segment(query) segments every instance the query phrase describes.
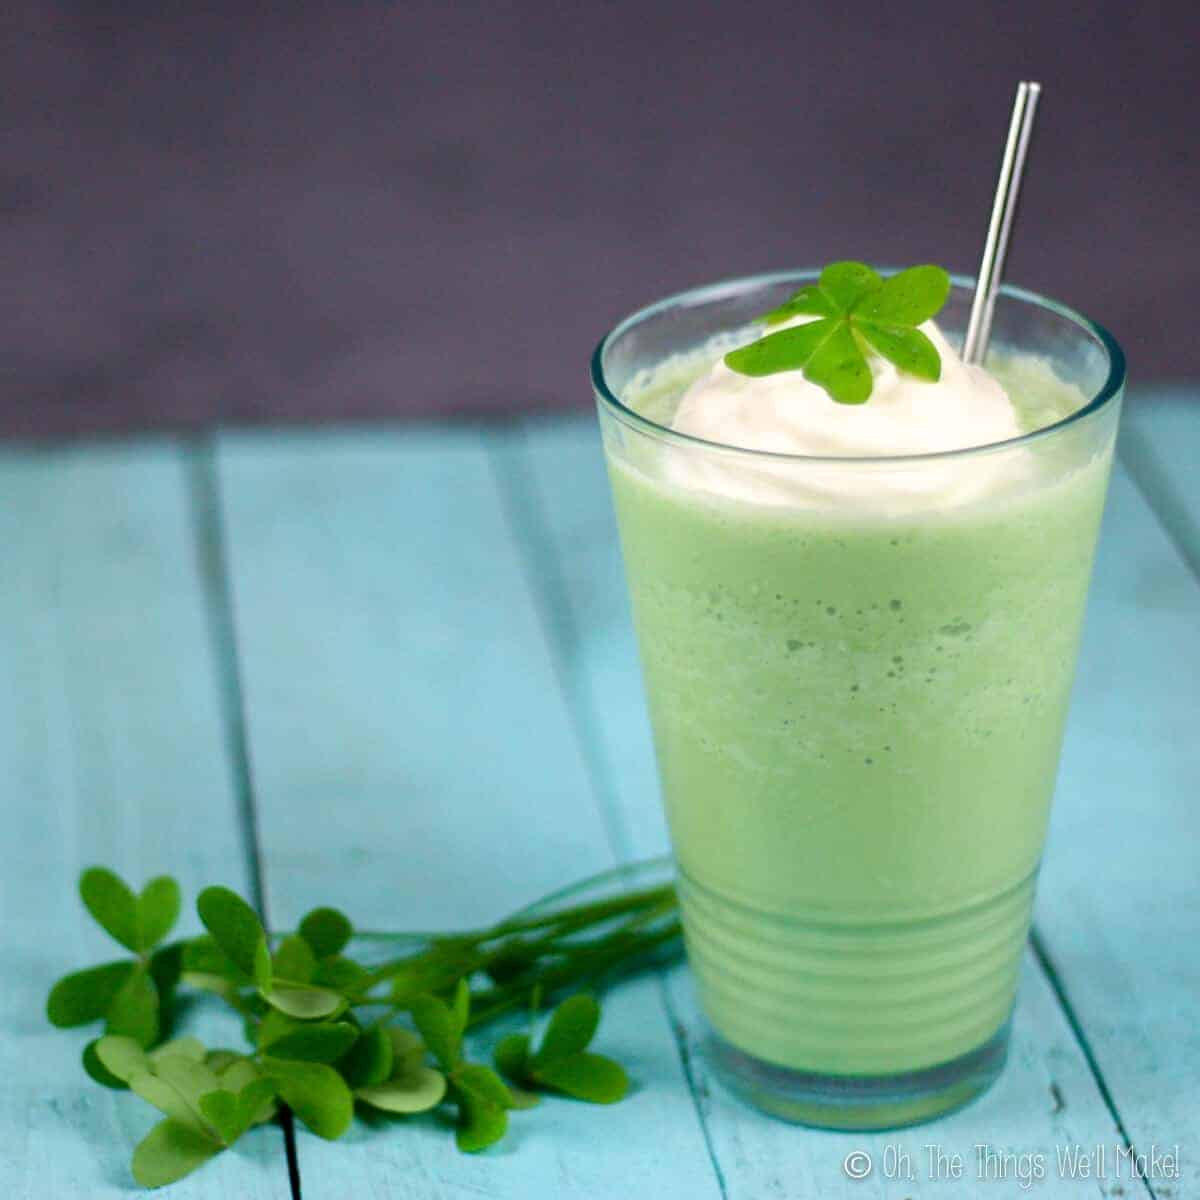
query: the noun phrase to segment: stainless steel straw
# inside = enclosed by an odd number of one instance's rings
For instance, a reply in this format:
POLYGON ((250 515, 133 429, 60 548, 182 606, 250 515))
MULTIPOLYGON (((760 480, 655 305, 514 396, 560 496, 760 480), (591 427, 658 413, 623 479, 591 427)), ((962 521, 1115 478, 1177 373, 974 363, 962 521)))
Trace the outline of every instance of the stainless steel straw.
POLYGON ((1018 199, 1023 170, 1041 88, 1039 83, 1022 81, 1018 85, 977 283, 964 342, 963 357, 966 362, 979 364, 984 360, 989 342, 995 302, 1002 275, 1018 199))

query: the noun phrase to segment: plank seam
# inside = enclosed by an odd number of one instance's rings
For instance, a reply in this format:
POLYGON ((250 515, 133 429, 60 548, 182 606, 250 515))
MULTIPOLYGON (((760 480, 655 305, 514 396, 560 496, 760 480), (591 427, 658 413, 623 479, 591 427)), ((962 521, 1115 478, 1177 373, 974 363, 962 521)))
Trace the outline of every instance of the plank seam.
POLYGON ((694 1068, 692 1047, 685 1025, 678 1015, 661 969, 655 971, 662 1003, 666 1014, 696 1115, 708 1157, 713 1170, 721 1200, 728 1200, 728 1189, 724 1172, 709 1125, 707 1113, 707 1095, 703 1093, 694 1068))
MULTIPOLYGON (((186 442, 189 492, 194 544, 203 591, 205 616, 213 649, 218 687, 218 702, 245 846, 252 902, 269 930, 261 839, 245 715, 245 694, 241 675, 232 592, 213 437, 206 435, 186 442)), ((298 1155, 293 1116, 284 1106, 280 1116, 291 1200, 302 1200, 298 1155)))
MULTIPOLYGON (((1074 1007, 1068 996, 1059 972, 1040 934, 1035 927, 1030 932, 1030 944, 1036 958, 1055 995, 1085 1060, 1101 1098, 1114 1123, 1124 1148, 1132 1157, 1136 1152, 1135 1147, 1103 1074, 1098 1061, 1074 1007)), ((1141 1180, 1150 1199, 1157 1200, 1157 1195, 1148 1177, 1142 1175, 1141 1180)))
POLYGON ((1122 428, 1118 451, 1118 458, 1128 475, 1165 532, 1169 542, 1198 583, 1200 583, 1200 525, 1189 511, 1157 454, 1140 430, 1127 424, 1122 428))
POLYGON ((517 463, 526 440, 522 429, 516 425, 484 439, 484 446, 540 624, 550 650, 555 674, 598 806, 610 849, 618 864, 629 861, 633 853, 617 812, 612 781, 597 747, 598 739, 588 736, 595 722, 570 665, 566 648, 579 639, 569 600, 569 595, 536 492, 526 471, 517 463), (497 452, 496 441, 501 439, 508 443, 509 453, 497 452))
MULTIPOLYGON (((514 423, 502 432, 495 431, 483 441, 540 624, 552 655, 555 673, 612 852, 618 864, 630 861, 632 851, 618 813, 613 782, 598 749, 599 739, 594 735, 596 722, 592 707, 569 663, 568 647, 578 638, 565 583, 541 503, 524 460, 527 440, 523 423, 514 423)), ((661 970, 655 970, 660 996, 721 1200, 728 1200, 727 1186, 695 1075, 686 1031, 676 1013, 661 970)))
POLYGON ((225 542, 211 442, 204 438, 193 445, 190 479, 196 550, 204 593, 205 613, 216 660, 222 726, 230 756, 240 820, 245 841, 247 865, 253 904, 268 925, 259 830, 244 715, 244 697, 237 648, 225 542))

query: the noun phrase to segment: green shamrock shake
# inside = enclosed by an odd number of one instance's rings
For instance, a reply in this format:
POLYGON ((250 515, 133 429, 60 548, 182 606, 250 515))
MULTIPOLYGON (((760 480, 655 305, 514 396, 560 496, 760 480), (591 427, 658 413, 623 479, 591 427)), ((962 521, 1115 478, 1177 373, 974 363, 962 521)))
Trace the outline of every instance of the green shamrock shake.
POLYGON ((988 370, 961 363, 953 344, 964 300, 940 268, 919 267, 885 279, 860 263, 831 266, 761 318, 752 306, 779 299, 781 280, 743 281, 648 310, 614 332, 596 355, 605 441, 680 888, 688 956, 726 1073, 758 1103, 793 1118, 852 1127, 901 1123, 962 1102, 1000 1070, 1048 817, 1115 428, 1111 357, 1094 327, 1033 299, 1004 300, 988 370), (943 332, 932 320, 950 298, 943 332))

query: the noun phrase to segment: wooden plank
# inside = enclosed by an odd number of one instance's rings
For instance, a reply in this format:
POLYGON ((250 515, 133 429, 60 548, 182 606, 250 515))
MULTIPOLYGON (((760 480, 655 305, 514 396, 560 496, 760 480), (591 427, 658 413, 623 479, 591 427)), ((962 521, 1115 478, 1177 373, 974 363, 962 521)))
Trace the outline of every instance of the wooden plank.
MULTIPOLYGON (((124 954, 85 916, 74 885, 82 866, 109 864, 137 884, 165 870, 179 877, 190 902, 199 886, 218 881, 247 890, 245 846, 231 777, 214 654, 189 507, 186 461, 170 443, 72 451, 0 453, 0 544, 4 550, 0 598, 0 794, 6 819, 0 845, 0 966, 0 1196, 33 1200, 126 1196, 134 1186, 127 1164, 133 1147, 156 1118, 142 1101, 98 1088, 82 1071, 78 1054, 91 1035, 53 1031, 44 1017, 45 994, 58 974, 124 954)), ((238 1149, 172 1189, 178 1200, 290 1197, 281 1132, 273 1127, 257 1131, 238 1149)), ((237 1025, 202 1019, 196 1031, 228 1042, 237 1025)))
MULTIPOLYGON (((550 889, 612 864, 613 855, 506 514, 504 498, 477 434, 467 432, 231 438, 221 447, 221 482, 269 905, 278 923, 289 924, 313 903, 337 902, 363 924, 394 928, 454 928, 486 920, 550 889)), ((625 1196, 633 1179, 639 1193, 700 1200, 719 1194, 655 980, 648 979, 616 993, 601 1031, 601 1044, 626 1062, 639 1085, 629 1100, 606 1110, 557 1100, 514 1118, 514 1136, 484 1156, 460 1156, 445 1129, 426 1119, 330 1145, 301 1134, 299 1154, 305 1196, 625 1196)))
POLYGON ((1196 806, 1200 753, 1195 724, 1200 707, 1200 588, 1125 471, 1115 475, 1100 548, 1051 833, 1050 853, 1042 878, 1035 922, 1136 1148, 1181 1146, 1183 1177, 1154 1185, 1157 1196, 1200 1195, 1200 1157, 1187 1148, 1200 1145, 1200 1030, 1195 1019, 1195 998, 1200 992, 1200 900, 1196 885, 1200 830, 1196 806))
MULTIPOLYGON (((865 1148, 880 1162, 888 1146, 907 1152, 915 1165, 917 1183, 930 1180, 927 1143, 964 1156, 966 1173, 955 1196, 996 1196, 997 1180, 979 1176, 974 1146, 981 1141, 1009 1151, 1042 1155, 1057 1195, 1097 1195, 1096 1180, 1057 1179, 1058 1147, 1118 1143, 1121 1137, 1046 975, 1031 955, 1025 965, 1010 1065, 996 1087, 973 1105, 943 1120, 907 1133, 849 1137, 790 1128, 758 1116, 732 1100, 711 1080, 701 1055, 693 1069, 728 1196, 794 1195, 862 1196, 864 1185, 845 1180, 840 1164, 850 1149, 865 1148)), ((629 830, 629 846, 639 856, 660 852, 666 841, 656 817, 658 799, 651 744, 636 676, 636 657, 598 437, 590 423, 530 426, 524 455, 550 550, 560 565, 558 579, 573 616, 560 624, 570 688, 582 720, 596 724, 606 786, 629 830)), ((1093 868, 1141 817, 1130 807, 1115 804, 1109 829, 1087 828, 1095 799, 1067 771, 1059 801, 1060 812, 1043 881, 1042 918, 1056 909, 1074 871, 1062 861, 1074 850, 1092 861, 1093 872, 1080 880, 1092 912, 1119 913, 1125 902, 1093 868)), ((1106 533, 1099 592, 1130 590, 1121 565, 1128 540, 1155 539, 1156 571, 1176 571, 1147 512, 1137 509, 1121 482, 1106 533)), ((1069 764, 1087 756, 1089 714, 1109 701, 1091 692, 1104 643, 1092 628, 1073 722, 1069 764)), ((1113 941, 1092 972, 1095 991, 1118 970, 1138 980, 1139 943, 1113 941)), ((1134 1129, 1149 1134, 1175 1127, 1180 1141, 1191 1124, 1136 1125, 1133 1110, 1147 1102, 1154 1085, 1143 1082, 1134 1092, 1116 1088, 1116 1101, 1134 1129)), ((1115 739, 1114 752, 1144 774, 1158 748, 1141 744, 1127 729, 1104 731, 1115 739)), ((700 1037, 699 1019, 686 974, 671 981, 689 1039, 700 1037)), ((1062 905, 1060 918, 1045 927, 1054 953, 1079 909, 1062 905)), ((914 1185, 874 1175, 878 1196, 907 1196, 914 1185)), ((1166 700, 1147 687, 1137 694, 1148 722, 1166 700)), ((1077 974, 1087 974, 1087 957, 1069 963, 1068 991, 1074 996, 1077 974)), ((1178 872, 1180 890, 1189 887, 1195 873, 1178 872)), ((1141 1019, 1134 1008, 1121 1021, 1125 1028, 1141 1019)), ((1110 1057, 1119 1051, 1120 1034, 1109 1045, 1110 1057)), ((1092 1037, 1102 1039, 1106 1028, 1099 1022, 1092 1037)), ((1136 602, 1124 612, 1126 620, 1137 615, 1136 602)), ((1145 885, 1154 878, 1141 862, 1145 885)), ((1178 1001, 1181 1022, 1190 1008, 1178 1001)), ((1131 910, 1124 920, 1147 919, 1131 910)))
POLYGON ((1128 406, 1123 419, 1122 458, 1193 573, 1200 579, 1200 387, 1178 386, 1139 393, 1128 406))

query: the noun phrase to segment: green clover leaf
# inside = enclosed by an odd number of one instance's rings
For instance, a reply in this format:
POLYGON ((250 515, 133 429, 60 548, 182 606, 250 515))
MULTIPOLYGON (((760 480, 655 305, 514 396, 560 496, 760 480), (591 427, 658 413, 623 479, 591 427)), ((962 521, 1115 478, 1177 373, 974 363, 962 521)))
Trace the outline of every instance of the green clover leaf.
POLYGON ((425 1064, 426 1048, 417 1035, 403 1028, 393 1027, 385 1031, 380 1030, 388 1046, 389 1070, 383 1079, 355 1088, 355 1096, 371 1107, 395 1114, 411 1114, 430 1110, 442 1102, 447 1090, 446 1076, 425 1064))
POLYGON ((129 1036, 145 1048, 157 1042, 160 1032, 159 1009, 159 994, 149 971, 139 962, 113 998, 106 1013, 105 1030, 107 1034, 129 1036))
POLYGON ((358 1040, 359 1032, 353 1025, 343 1021, 338 1022, 301 1024, 264 1043, 260 1041, 262 1048, 274 1057, 293 1060, 321 1063, 332 1063, 342 1058, 358 1040))
POLYGON ((310 981, 312 984, 329 988, 344 994, 353 995, 363 990, 370 981, 369 972, 359 964, 339 954, 327 958, 319 959, 310 981))
POLYGON ((82 873, 79 880, 79 893, 89 913, 111 937, 127 949, 136 953, 141 949, 138 925, 138 898, 123 880, 110 869, 93 866, 82 873))
POLYGON ((333 1068, 325 1064, 287 1060, 268 1056, 263 1058, 263 1066, 268 1078, 274 1079, 281 1098, 310 1130, 325 1139, 336 1140, 345 1133, 353 1118, 353 1097, 342 1076, 333 1068))
POLYGON ((149 880, 136 900, 136 924, 138 948, 143 953, 150 951, 162 941, 173 929, 179 917, 181 906, 181 893, 178 883, 170 876, 162 876, 149 880))
POLYGON ((450 1085, 459 1109, 459 1123, 456 1135, 456 1143, 461 1151, 474 1153, 485 1149, 501 1139, 508 1128, 508 1109, 512 1107, 512 1097, 506 1085, 492 1069, 481 1064, 462 1064, 451 1076, 450 1085))
POLYGON ((123 960, 105 964, 65 976, 54 985, 47 1000, 47 1016, 51 1023, 60 1028, 74 1027, 102 1019, 117 995, 127 983, 136 966, 133 961, 123 960))
POLYGON ((262 991, 262 996, 271 1007, 288 1016, 304 1021, 319 1020, 335 1016, 345 1010, 347 1002, 341 994, 330 989, 304 984, 292 984, 279 981, 272 984, 268 990, 262 991))
POLYGON ((865 351, 869 348, 909 374, 933 382, 940 377, 940 358, 935 346, 917 326, 938 313, 949 295, 950 278, 942 268, 929 265, 914 267, 885 279, 866 264, 848 261, 831 264, 823 270, 817 284, 804 287, 777 308, 759 318, 769 327, 805 315, 816 319, 773 332, 724 356, 728 368, 746 376, 759 377, 800 369, 807 380, 823 388, 835 402, 861 404, 871 396, 873 380, 865 351))
POLYGON ((347 917, 335 908, 323 907, 312 910, 302 920, 298 932, 319 960, 340 954, 353 935, 353 926, 347 917))
POLYGON ((578 1099, 594 1103, 613 1103, 627 1095, 629 1081, 624 1069, 611 1058, 587 1051, 598 1027, 601 1009, 593 996, 583 993, 567 998, 553 1013, 538 1050, 531 1054, 531 1040, 527 1035, 513 1034, 501 1040, 494 1053, 494 1060, 501 1073, 520 1086, 549 1088, 578 1099))
POLYGON ((628 1093, 629 1078, 620 1064, 603 1055, 587 1052, 583 1052, 534 1067, 533 1074, 536 1081, 574 1098, 592 1103, 607 1104, 619 1101, 628 1093))
POLYGON ((357 1040, 338 1064, 338 1068, 352 1089, 368 1088, 384 1083, 391 1075, 394 1063, 392 1031, 380 1024, 375 1024, 363 1030, 357 1040))
POLYGON ((528 1034, 513 1033, 502 1038, 493 1051, 493 1061, 500 1074, 506 1078, 512 1098, 512 1107, 518 1109, 532 1108, 540 1102, 540 1097, 525 1086, 531 1082, 529 1065, 531 1040, 528 1034))
POLYGON ((133 1153, 132 1169, 136 1181, 146 1187, 159 1187, 183 1177, 241 1138, 248 1128, 272 1117, 275 1111, 275 1082, 262 1076, 248 1060, 235 1059, 219 1077, 212 1065, 214 1058, 194 1039, 180 1039, 146 1055, 128 1038, 105 1038, 99 1043, 98 1054, 109 1068, 127 1077, 130 1089, 164 1113, 165 1119, 154 1127, 133 1153))
POLYGON ((273 976, 299 983, 311 983, 317 966, 317 957, 307 940, 298 935, 292 935, 284 938, 272 956, 273 976))
POLYGON ((188 1175, 221 1152, 222 1146, 218 1141, 189 1124, 167 1118, 154 1127, 139 1144, 133 1153, 132 1170, 136 1182, 147 1188, 157 1188, 177 1181, 188 1175))
POLYGON ((532 1060, 535 1066, 561 1059, 585 1050, 594 1037, 600 1020, 600 1007, 594 997, 584 992, 565 999, 553 1012, 539 1048, 532 1060))
POLYGON ((263 992, 271 990, 272 966, 265 931, 257 914, 243 899, 226 887, 215 886, 202 890, 197 901, 197 911, 217 947, 247 980, 252 981, 263 992))

